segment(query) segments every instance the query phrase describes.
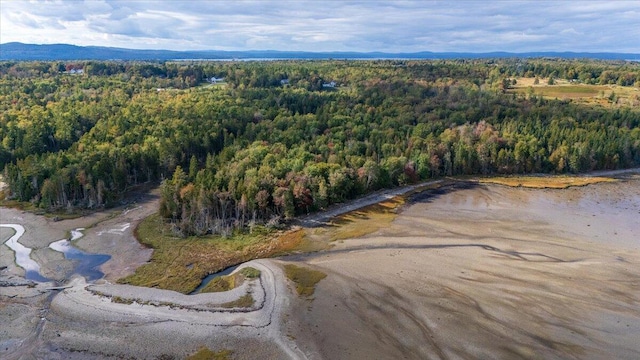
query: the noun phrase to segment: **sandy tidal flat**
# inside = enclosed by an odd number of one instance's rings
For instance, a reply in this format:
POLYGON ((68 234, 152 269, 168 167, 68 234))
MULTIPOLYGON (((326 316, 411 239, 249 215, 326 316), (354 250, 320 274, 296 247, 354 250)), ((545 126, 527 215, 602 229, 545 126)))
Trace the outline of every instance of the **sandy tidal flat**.
POLYGON ((640 180, 632 177, 624 181, 563 190, 535 190, 482 185, 423 196, 399 215, 391 227, 363 238, 346 240, 328 252, 292 258, 327 273, 327 278, 320 283, 313 302, 298 302, 299 323, 290 323, 292 333, 300 334, 299 342, 305 345, 310 358, 341 359, 385 358, 436 359, 515 359, 640 359, 640 180))
MULTIPOLYGON (((113 285, 103 282, 88 286, 81 279, 73 278, 68 289, 51 292, 46 283, 29 288, 20 277, 24 272, 13 263, 13 254, 4 244, 0 256, 3 278, 13 285, 0 288, 0 359, 37 359, 184 358, 202 346, 215 350, 230 349, 235 359, 280 359, 287 358, 330 359, 515 359, 640 359, 640 177, 629 175, 622 181, 561 190, 539 190, 461 183, 417 195, 388 227, 364 237, 335 242, 330 250, 253 263, 263 274, 254 287, 255 309, 228 311, 217 306, 248 289, 217 296, 187 296, 159 290, 113 285), (285 278, 281 266, 289 261, 327 273, 311 298, 299 298, 292 283, 285 278)), ((89 218, 52 223, 44 218, 7 209, 0 209, 1 220, 26 226, 20 242, 33 249, 32 257, 50 279, 67 279, 68 270, 61 254, 48 245, 67 236, 67 230, 88 227, 74 244, 86 252, 111 254, 111 259, 100 267, 108 281, 130 273, 149 258, 150 250, 142 248, 132 235, 136 222, 154 211, 157 202, 151 200, 115 215, 99 214, 89 218)), ((0 228, 2 239, 12 237, 12 230, 0 228)))

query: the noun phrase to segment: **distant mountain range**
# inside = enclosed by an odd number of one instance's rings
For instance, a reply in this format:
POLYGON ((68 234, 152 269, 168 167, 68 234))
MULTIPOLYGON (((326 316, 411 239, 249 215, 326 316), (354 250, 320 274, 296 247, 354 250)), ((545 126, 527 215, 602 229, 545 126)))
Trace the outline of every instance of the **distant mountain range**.
POLYGON ((629 60, 640 61, 640 54, 620 53, 556 52, 527 52, 523 53, 501 52, 470 53, 454 52, 425 52, 403 53, 371 52, 317 52, 261 50, 243 51, 200 50, 194 51, 148 50, 92 46, 80 46, 65 44, 53 44, 41 45, 12 42, 0 45, 0 60, 135 60, 174 60, 183 59, 206 60, 225 60, 270 59, 445 59, 468 58, 525 58, 542 57, 565 58, 584 58, 610 60, 629 60))

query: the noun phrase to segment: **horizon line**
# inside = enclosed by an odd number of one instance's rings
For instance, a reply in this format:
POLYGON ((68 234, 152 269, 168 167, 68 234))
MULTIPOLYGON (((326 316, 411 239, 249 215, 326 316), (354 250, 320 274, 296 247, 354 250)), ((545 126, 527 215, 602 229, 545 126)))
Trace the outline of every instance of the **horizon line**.
POLYGON ((265 52, 298 53, 322 54, 341 53, 372 54, 380 53, 381 54, 399 54, 397 55, 426 53, 439 54, 478 54, 476 55, 501 53, 508 54, 522 54, 539 53, 543 54, 547 53, 558 54, 612 54, 635 55, 640 56, 640 52, 596 51, 566 50, 538 50, 518 51, 498 50, 476 51, 462 51, 458 50, 452 51, 437 51, 427 50, 405 51, 364 50, 327 50, 323 51, 301 50, 254 49, 234 50, 212 49, 197 49, 175 50, 163 48, 148 49, 136 48, 128 48, 111 46, 95 45, 80 45, 68 43, 27 43, 16 41, 9 41, 11 42, 0 43, 0 46, 11 44, 17 44, 33 46, 55 46, 59 45, 66 46, 72 46, 82 48, 99 48, 140 51, 161 51, 181 53, 188 52, 265 52))

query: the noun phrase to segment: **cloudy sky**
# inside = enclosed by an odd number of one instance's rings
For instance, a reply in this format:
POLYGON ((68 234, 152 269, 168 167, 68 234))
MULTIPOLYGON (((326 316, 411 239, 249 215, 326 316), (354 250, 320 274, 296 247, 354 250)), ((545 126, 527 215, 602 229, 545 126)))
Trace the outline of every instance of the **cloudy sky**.
POLYGON ((606 1, 514 1, 506 0, 394 1, 380 0, 358 1, 319 0, 315 1, 277 0, 231 1, 222 0, 140 1, 93 0, 79 1, 38 1, 0 0, 0 42, 61 43, 147 49, 197 50, 208 49, 231 50, 375 51, 396 52, 435 51, 485 52, 490 51, 526 52, 531 51, 640 52, 640 0, 606 1))

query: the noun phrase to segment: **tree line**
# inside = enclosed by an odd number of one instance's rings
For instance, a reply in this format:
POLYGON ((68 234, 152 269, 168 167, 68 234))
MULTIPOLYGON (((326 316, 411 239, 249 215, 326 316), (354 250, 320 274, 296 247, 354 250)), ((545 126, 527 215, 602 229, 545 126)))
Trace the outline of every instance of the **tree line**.
POLYGON ((524 76, 567 75, 567 69, 600 69, 621 78, 629 73, 639 79, 640 69, 636 64, 583 61, 517 60, 435 61, 305 61, 198 63, 84 63, 85 73, 75 77, 54 63, 0 63, 0 166, 4 167, 4 180, 8 185, 7 198, 30 202, 47 210, 103 207, 117 204, 127 191, 142 183, 161 181, 161 213, 181 234, 227 233, 261 224, 272 224, 374 191, 436 177, 466 174, 564 173, 630 167, 640 164, 640 113, 637 109, 592 107, 522 94, 505 94, 499 89, 504 80, 520 73, 524 76), (224 77, 226 84, 210 86, 202 80, 210 76, 224 77), (337 87, 321 86, 333 80, 337 87))

